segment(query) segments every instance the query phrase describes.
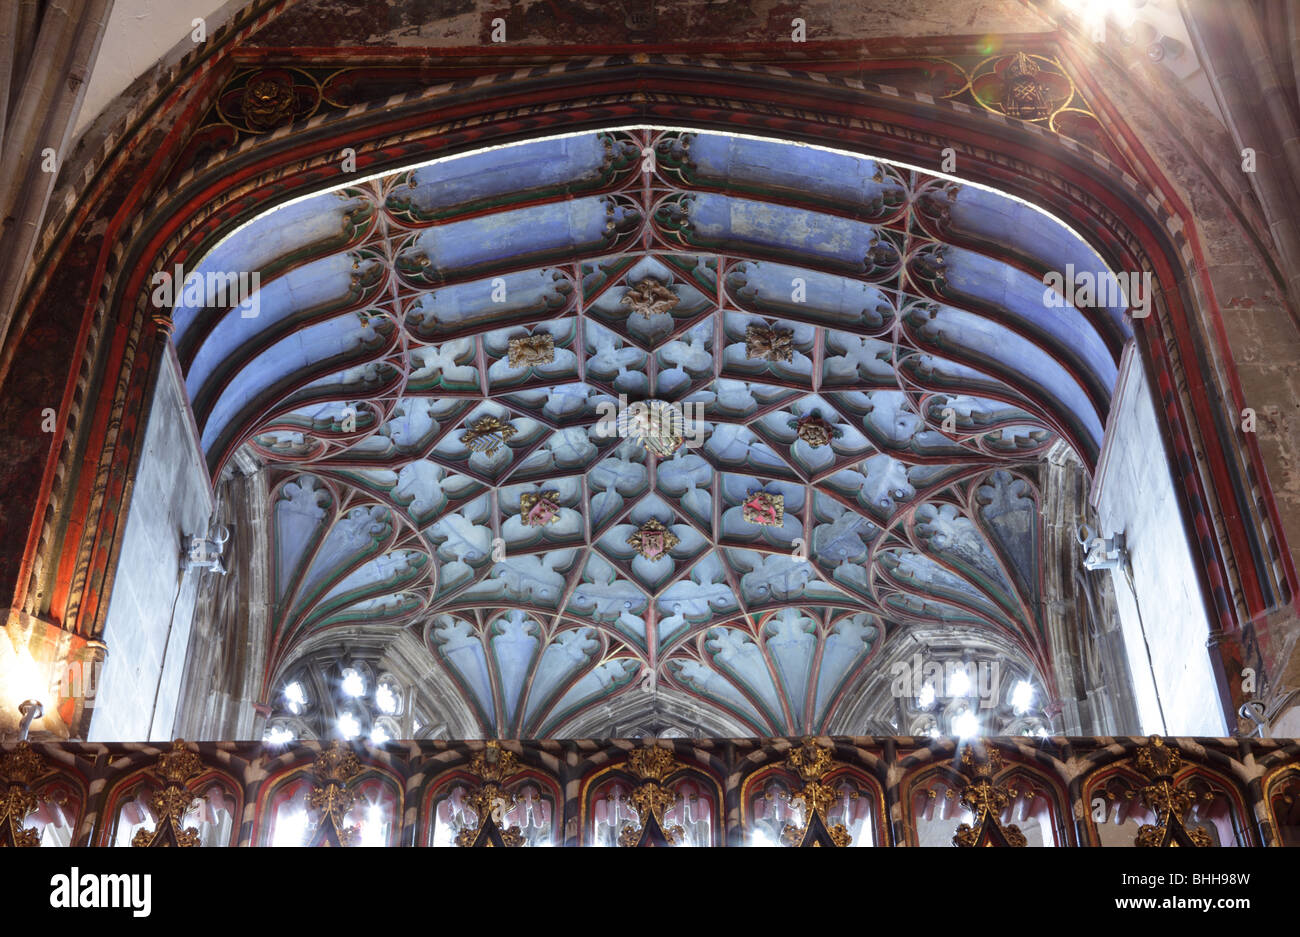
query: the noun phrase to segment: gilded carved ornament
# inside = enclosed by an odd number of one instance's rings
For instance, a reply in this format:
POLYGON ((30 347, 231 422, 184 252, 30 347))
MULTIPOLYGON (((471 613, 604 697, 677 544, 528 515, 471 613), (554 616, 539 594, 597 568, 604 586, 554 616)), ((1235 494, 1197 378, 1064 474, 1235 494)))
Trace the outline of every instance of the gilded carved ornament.
POLYGON ((1140 790, 1140 797, 1144 805, 1156 815, 1157 824, 1142 824, 1135 839, 1135 845, 1141 847, 1184 846, 1209 847, 1211 843, 1208 831, 1185 826, 1185 818, 1195 803, 1197 796, 1194 792, 1174 783, 1174 777, 1183 765, 1179 750, 1166 746, 1161 737, 1149 736, 1148 745, 1138 747, 1136 761, 1138 770, 1149 779, 1149 783, 1140 790))
MULTIPOLYGON (((813 738, 804 738, 800 746, 791 749, 786 760, 786 766, 796 773, 805 784, 791 799, 791 804, 803 803, 805 818, 803 825, 786 824, 781 835, 781 843, 785 846, 827 846, 844 847, 850 845, 852 838, 844 824, 829 824, 830 811, 842 795, 823 780, 838 764, 832 757, 830 747, 817 743, 813 738)), ((854 791, 848 795, 850 799, 856 799, 858 794, 854 791)))
POLYGON ((517 803, 516 795, 505 790, 500 786, 521 769, 513 752, 501 748, 497 741, 488 741, 483 749, 471 758, 469 770, 480 778, 481 783, 467 795, 466 802, 477 818, 477 826, 460 829, 455 838, 456 845, 462 847, 485 846, 521 847, 525 842, 518 825, 506 826, 506 815, 517 803))
POLYGON ((792 361, 794 351, 793 334, 792 330, 763 325, 748 325, 746 332, 746 358, 773 361, 792 361))
POLYGON ((155 822, 154 830, 139 829, 132 840, 132 847, 196 847, 200 845, 198 830, 193 827, 183 827, 184 817, 199 798, 188 788, 187 782, 202 772, 203 766, 198 756, 187 748, 184 740, 178 739, 172 743, 171 749, 160 754, 153 773, 163 781, 163 787, 149 796, 148 805, 155 822))
POLYGON ((665 555, 679 543, 679 539, 660 522, 652 518, 630 536, 626 542, 647 560, 654 560, 665 555))
POLYGON ((626 765, 627 769, 643 782, 629 794, 628 803, 636 812, 640 821, 640 829, 625 823, 619 834, 619 846, 632 847, 646 845, 680 845, 686 831, 679 825, 665 827, 664 814, 675 805, 679 798, 665 784, 666 779, 683 767, 668 749, 654 746, 630 751, 626 765))
POLYGON ((1027 839, 1016 825, 1003 825, 1000 818, 1015 796, 1015 792, 1004 785, 994 783, 992 779, 1003 766, 1001 753, 996 749, 989 749, 986 759, 978 763, 973 756, 972 749, 968 747, 962 753, 962 771, 971 780, 960 793, 960 803, 973 814, 974 824, 961 823, 953 839, 953 844, 962 847, 981 847, 998 846, 1027 847, 1027 839))
POLYGON ((355 803, 355 796, 347 786, 361 771, 361 766, 354 752, 334 740, 328 748, 320 752, 313 765, 313 772, 319 782, 308 794, 307 803, 315 818, 317 832, 312 839, 312 845, 350 846, 360 831, 359 825, 345 826, 346 817, 355 803))
POLYGON ((489 457, 493 455, 511 438, 518 433, 516 429, 508 423, 491 416, 485 416, 474 422, 460 438, 460 442, 472 451, 482 452, 489 457))
POLYGON ((666 314, 680 302, 680 298, 661 282, 651 278, 645 278, 630 286, 620 302, 647 318, 659 314, 666 314))
POLYGON ((0 846, 35 847, 40 846, 40 834, 35 828, 23 828, 22 823, 38 806, 37 796, 29 790, 29 786, 34 780, 50 771, 45 760, 31 749, 30 743, 24 740, 12 751, 0 758, 0 781, 8 782, 6 788, 0 795, 0 846))
POLYGON ((804 441, 812 448, 818 448, 843 435, 842 431, 828 422, 817 411, 795 420, 787 421, 790 428, 795 429, 798 438, 804 441))
POLYGON ((527 492, 520 495, 520 521, 524 526, 535 527, 545 526, 558 520, 560 508, 558 501, 559 491, 542 491, 533 493, 527 492))
POLYGON ((508 344, 508 364, 512 367, 529 367, 553 363, 555 355, 553 337, 545 332, 511 339, 508 344))
POLYGON ((755 490, 748 492, 745 500, 742 505, 742 516, 745 521, 762 526, 782 526, 784 515, 784 495, 755 490))

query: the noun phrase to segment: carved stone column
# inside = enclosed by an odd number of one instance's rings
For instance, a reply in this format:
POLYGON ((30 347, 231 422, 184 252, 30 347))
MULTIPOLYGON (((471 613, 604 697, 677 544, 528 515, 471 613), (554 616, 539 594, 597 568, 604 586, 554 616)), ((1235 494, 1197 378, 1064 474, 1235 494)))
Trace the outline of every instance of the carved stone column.
POLYGON ((1088 480, 1081 463, 1069 448, 1059 442, 1048 454, 1041 467, 1041 488, 1044 517, 1044 610, 1061 699, 1058 731, 1073 735, 1126 734, 1140 730, 1120 624, 1109 574, 1104 571, 1087 571, 1083 566, 1083 551, 1075 535, 1081 522, 1096 528, 1096 521, 1088 504, 1088 480))
POLYGON ((266 474, 254 460, 239 454, 233 471, 217 483, 217 522, 228 526, 232 535, 225 548, 228 575, 203 577, 197 599, 184 677, 179 698, 175 734, 196 739, 261 738, 266 718, 256 707, 263 702, 262 678, 268 643, 270 574, 266 474))

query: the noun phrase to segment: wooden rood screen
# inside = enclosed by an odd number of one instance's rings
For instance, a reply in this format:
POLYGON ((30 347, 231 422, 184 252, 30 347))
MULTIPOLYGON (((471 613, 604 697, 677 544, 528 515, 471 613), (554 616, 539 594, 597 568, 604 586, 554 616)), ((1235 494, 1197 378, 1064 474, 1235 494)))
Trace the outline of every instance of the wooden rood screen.
POLYGON ((999 738, 962 746, 950 739, 839 737, 755 740, 690 739, 469 742, 422 741, 373 745, 332 743, 6 743, 0 750, 0 845, 60 846, 75 845, 671 846, 1242 846, 1300 844, 1300 746, 1294 740, 999 738))

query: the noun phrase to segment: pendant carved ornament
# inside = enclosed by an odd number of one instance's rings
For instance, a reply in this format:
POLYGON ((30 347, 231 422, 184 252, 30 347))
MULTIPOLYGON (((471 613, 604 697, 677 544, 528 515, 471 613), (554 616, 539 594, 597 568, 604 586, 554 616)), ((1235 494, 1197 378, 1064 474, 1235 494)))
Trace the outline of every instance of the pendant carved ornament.
POLYGON ((628 539, 627 543, 631 546, 643 557, 648 560, 655 560, 665 555, 679 543, 679 539, 661 523, 654 519, 650 519, 628 539))
POLYGON ((523 493, 520 497, 520 519, 523 526, 536 527, 542 527, 554 522, 558 519, 560 508, 558 503, 559 491, 543 491, 534 493, 523 493))
POLYGON ((313 770, 319 782, 308 795, 308 806, 315 815, 317 829, 309 845, 351 846, 360 830, 359 826, 345 826, 346 818, 355 803, 355 795, 347 786, 362 770, 354 752, 335 741, 319 754, 313 766, 313 770))
POLYGON ((681 845, 686 831, 679 825, 665 827, 664 815, 677 803, 678 797, 664 782, 683 767, 669 750, 655 746, 629 752, 626 768, 643 782, 631 792, 627 801, 636 812, 640 821, 640 829, 625 823, 619 834, 620 847, 661 846, 681 845))
POLYGON ((974 824, 963 823, 959 826, 953 839, 954 845, 962 847, 989 847, 994 846, 1027 847, 1027 839, 1016 825, 1002 825, 1000 817, 1010 804, 1016 792, 1003 785, 993 783, 993 778, 1003 767, 1001 752, 990 747, 985 761, 977 762, 973 756, 972 749, 968 747, 962 753, 962 769, 970 781, 960 794, 960 803, 973 814, 974 824))
POLYGON ((1157 824, 1142 824, 1135 839, 1135 845, 1141 847, 1187 846, 1206 847, 1211 845, 1209 834, 1204 829, 1186 827, 1185 819, 1193 806, 1197 795, 1186 788, 1174 783, 1174 777, 1183 765, 1179 751, 1166 745, 1160 737, 1151 735, 1147 745, 1138 748, 1136 761, 1138 769, 1149 779, 1149 783, 1140 790, 1140 796, 1144 805, 1156 815, 1157 824))
POLYGON ((782 526, 784 518, 784 496, 780 494, 774 494, 759 490, 749 492, 742 506, 742 514, 745 521, 763 526, 782 526))
POLYGON ((500 786, 521 769, 514 752, 501 748, 497 741, 488 741, 483 750, 472 757, 469 768, 482 782, 467 795, 466 803, 477 818, 477 826, 464 828, 457 833, 454 841, 458 847, 521 847, 525 843, 518 825, 506 826, 506 815, 517 803, 516 795, 506 791, 500 786))
MULTIPOLYGON (((791 798, 791 804, 802 803, 805 813, 805 820, 802 826, 786 824, 781 835, 781 844, 790 847, 848 847, 853 839, 844 824, 830 824, 830 811, 843 795, 824 780, 837 765, 829 747, 820 744, 811 738, 805 738, 800 745, 789 752, 785 763, 804 783, 800 791, 791 798)), ((855 791, 846 795, 852 800, 859 796, 855 791)))
POLYGON ((751 359, 759 359, 771 361, 792 361, 794 350, 792 330, 763 325, 749 325, 746 330, 746 358, 751 359))
POLYGON ((798 438, 804 440, 811 448, 817 448, 830 443, 832 439, 842 437, 842 431, 832 425, 822 418, 819 412, 814 412, 795 420, 789 421, 788 425, 796 431, 798 438))
POLYGON ((171 750, 160 754, 154 772, 163 782, 163 787, 149 797, 149 808, 155 820, 155 830, 138 830, 132 840, 132 847, 198 847, 200 843, 197 828, 183 828, 183 821, 186 814, 199 798, 188 788, 187 781, 203 772, 203 766, 198 756, 187 748, 183 740, 178 739, 173 742, 171 750))
POLYGON ((620 436, 638 441, 649 452, 661 458, 667 458, 684 445, 687 428, 686 420, 682 410, 678 405, 659 400, 650 400, 631 404, 619 413, 616 423, 620 436))

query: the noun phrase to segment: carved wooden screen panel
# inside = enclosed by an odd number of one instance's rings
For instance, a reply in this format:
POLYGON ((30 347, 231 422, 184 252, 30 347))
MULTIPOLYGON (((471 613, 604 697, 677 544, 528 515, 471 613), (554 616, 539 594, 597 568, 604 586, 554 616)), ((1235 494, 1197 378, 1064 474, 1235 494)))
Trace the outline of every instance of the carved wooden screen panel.
POLYGON ((584 800, 583 845, 609 846, 646 845, 661 832, 669 845, 694 846, 722 846, 721 786, 717 780, 696 767, 677 765, 659 777, 641 776, 625 766, 604 769, 586 782, 584 800))
MULTIPOLYGON (((1084 797, 1089 813, 1087 828, 1091 845, 1127 847, 1134 846, 1142 829, 1159 826, 1160 816, 1143 801, 1142 791, 1152 782, 1125 765, 1117 765, 1096 772, 1084 786, 1084 797)), ((1186 789, 1192 798, 1181 824, 1189 831, 1205 831, 1207 845, 1229 847, 1250 845, 1251 839, 1245 819, 1244 803, 1236 785, 1226 778, 1201 767, 1184 768, 1173 778, 1175 788, 1186 789)))
MULTIPOLYGON (((260 846, 295 846, 320 845, 324 825, 328 825, 328 818, 313 799, 331 787, 313 774, 310 766, 298 766, 268 780, 259 799, 254 840, 260 846)), ((369 769, 350 779, 342 788, 345 792, 339 802, 338 829, 350 832, 344 845, 377 846, 395 846, 400 844, 401 822, 401 787, 396 779, 381 771, 369 769)))
POLYGON ((26 817, 22 827, 36 830, 42 847, 72 846, 77 827, 83 815, 86 799, 85 787, 80 781, 64 773, 33 785, 32 792, 36 798, 36 809, 26 817))
MULTIPOLYGON (((771 766, 751 774, 742 785, 742 821, 744 845, 763 846, 784 845, 810 822, 810 806, 802 794, 804 784, 795 773, 782 766, 771 766)), ((887 841, 879 826, 883 813, 883 803, 879 785, 865 773, 848 766, 842 766, 826 773, 820 781, 834 791, 834 797, 822 820, 826 827, 842 826, 848 834, 850 846, 872 846, 887 841)))
POLYGON ((1265 788, 1267 802, 1279 842, 1285 846, 1300 846, 1300 770, 1289 768, 1274 774, 1269 780, 1265 788))
MULTIPOLYGON (((500 826, 507 831, 517 827, 524 846, 555 846, 562 842, 560 805, 562 801, 560 789, 554 780, 534 771, 523 771, 501 787, 512 803, 504 803, 498 817, 500 826)), ((459 839, 471 838, 481 823, 473 799, 474 792, 484 782, 469 772, 454 771, 440 777, 428 785, 422 804, 420 842, 428 846, 447 847, 457 845, 459 839)))
MULTIPOLYGON (((198 838, 197 845, 204 847, 235 846, 243 800, 240 783, 213 768, 209 769, 188 782, 186 786, 195 797, 179 819, 180 830, 194 830, 198 838)), ((157 830, 166 817, 159 815, 154 798, 165 786, 150 767, 130 774, 110 790, 105 811, 106 823, 101 827, 98 845, 128 847, 157 830)))
POLYGON ((930 773, 911 786, 907 802, 910 808, 909 825, 916 846, 950 846, 957 827, 963 823, 971 823, 974 815, 960 803, 960 794, 964 785, 963 779, 954 772, 944 770, 930 773))

